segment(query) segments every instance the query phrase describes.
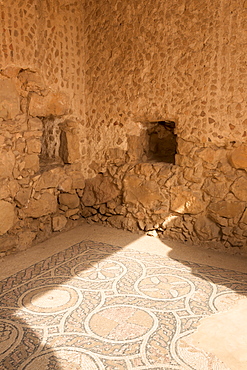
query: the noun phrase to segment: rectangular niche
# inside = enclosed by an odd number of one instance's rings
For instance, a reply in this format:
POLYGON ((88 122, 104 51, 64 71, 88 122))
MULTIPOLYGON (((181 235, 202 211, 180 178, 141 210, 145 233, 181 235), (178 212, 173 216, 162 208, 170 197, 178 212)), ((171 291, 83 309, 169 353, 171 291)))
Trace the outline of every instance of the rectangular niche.
POLYGON ((51 116, 49 117, 42 117, 43 127, 43 131, 41 144, 40 165, 43 168, 49 167, 55 165, 59 165, 64 164, 59 154, 60 146, 60 142, 61 130, 59 126, 60 120, 55 117, 51 116))
POLYGON ((174 132, 175 128, 175 122, 166 120, 167 121, 162 121, 150 122, 148 126, 147 133, 147 142, 148 147, 146 151, 147 155, 148 162, 162 162, 175 164, 175 156, 177 148, 177 143, 176 136, 174 132))

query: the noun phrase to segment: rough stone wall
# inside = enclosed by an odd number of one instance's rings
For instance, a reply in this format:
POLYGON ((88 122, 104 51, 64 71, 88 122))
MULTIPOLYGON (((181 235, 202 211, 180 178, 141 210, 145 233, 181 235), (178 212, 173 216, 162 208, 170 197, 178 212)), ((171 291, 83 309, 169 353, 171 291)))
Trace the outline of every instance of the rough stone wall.
POLYGON ((197 0, 137 1, 110 1, 100 0, 95 3, 91 1, 86 3, 85 29, 87 38, 86 73, 87 124, 94 132, 90 157, 105 160, 111 147, 128 150, 127 137, 133 135, 139 136, 144 122, 169 119, 176 121, 178 137, 193 143, 198 147, 213 145, 221 146, 228 145, 231 141, 246 142, 246 41, 246 24, 247 4, 245 0, 232 1, 218 0, 201 1, 197 0))
POLYGON ((121 1, 102 0, 85 2, 62 0, 10 0, 0 3, 1 17, 0 48, 0 255, 24 248, 49 236, 51 232, 65 229, 82 216, 90 222, 99 222, 121 228, 184 240, 209 246, 223 247, 246 253, 247 219, 247 164, 246 53, 247 2, 242 0, 213 0, 121 1), (162 156, 157 155, 155 160, 150 160, 149 132, 162 121, 165 126, 153 135, 159 136, 159 147, 166 134, 163 128, 175 123, 176 155, 170 164, 156 159, 165 156, 162 149, 162 156))
POLYGON ((71 119, 69 114, 71 109, 70 97, 60 91, 54 92, 50 90, 39 73, 13 66, 0 70, 0 255, 27 248, 31 245, 34 240, 38 242, 48 237, 52 231, 59 231, 79 218, 79 198, 77 194, 81 192, 84 187, 84 178, 81 172, 79 142, 79 122, 71 119))
POLYGON ((35 241, 37 242, 46 238, 54 231, 69 227, 73 221, 79 218, 79 200, 76 189, 80 190, 85 186, 80 163, 80 134, 83 130, 84 102, 84 30, 82 1, 51 0, 9 0, 0 2, 0 169, 0 255, 27 248, 35 241))
POLYGON ((246 60, 246 37, 247 1, 206 0, 202 2, 198 0, 138 1, 106 1, 100 0, 96 3, 88 1, 85 7, 85 31, 87 39, 86 56, 86 129, 90 131, 91 141, 84 156, 90 164, 91 176, 106 171, 110 172, 121 193, 119 200, 121 206, 120 213, 106 204, 106 211, 96 203, 94 213, 89 218, 131 229, 151 230, 155 233, 209 245, 219 244, 232 249, 246 251, 247 157, 246 60), (149 163, 147 159, 147 132, 151 123, 159 121, 172 121, 176 123, 177 147, 175 165, 171 166, 163 163, 149 163))

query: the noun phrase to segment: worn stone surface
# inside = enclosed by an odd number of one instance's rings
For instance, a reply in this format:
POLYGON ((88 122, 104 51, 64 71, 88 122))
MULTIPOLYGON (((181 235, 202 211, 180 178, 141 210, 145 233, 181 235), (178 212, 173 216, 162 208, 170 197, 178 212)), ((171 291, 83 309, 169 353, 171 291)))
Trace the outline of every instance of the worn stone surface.
POLYGON ((72 121, 67 121, 60 125, 61 130, 60 143, 60 156, 64 162, 65 163, 73 163, 79 160, 80 156, 79 141, 78 134, 77 123, 72 121))
POLYGON ((39 217, 50 214, 55 213, 57 209, 57 200, 55 196, 49 193, 42 193, 39 199, 31 199, 24 211, 27 217, 39 218, 39 217))
POLYGON ((247 145, 243 144, 237 148, 233 149, 229 156, 229 160, 233 167, 241 169, 247 169, 247 145))
POLYGON ((246 208, 241 218, 240 222, 241 222, 247 225, 247 208, 246 208))
POLYGON ((60 92, 50 92, 47 96, 43 96, 36 94, 35 93, 31 94, 29 110, 30 115, 34 117, 46 117, 51 115, 58 116, 62 116, 68 113, 69 107, 70 106, 69 102, 69 98, 64 93, 60 92))
POLYGON ((6 234, 0 236, 0 253, 7 254, 10 252, 15 250, 17 243, 18 238, 17 237, 16 235, 10 235, 6 234))
POLYGON ((34 91, 40 91, 45 90, 46 86, 43 78, 40 74, 34 71, 26 70, 24 70, 19 73, 18 77, 24 90, 33 92, 34 91))
POLYGON ((163 202, 163 197, 160 191, 159 187, 155 181, 144 181, 136 175, 127 175, 124 180, 124 199, 125 203, 131 203, 135 204, 138 202, 144 207, 153 208, 159 202, 163 202))
POLYGON ((36 236, 36 233, 30 230, 26 230, 24 231, 20 231, 18 234, 18 245, 17 249, 21 251, 22 250, 26 250, 32 243, 36 236))
POLYGON ((120 193, 116 186, 113 183, 110 178, 107 177, 99 174, 95 178, 86 180, 84 193, 82 197, 82 203, 86 206, 92 206, 96 204, 99 204, 107 202, 117 197, 120 193))
POLYGON ((231 189, 233 193, 239 200, 247 202, 247 177, 242 177, 244 176, 237 178, 231 187, 231 189))
POLYGON ((200 215, 202 216, 197 217, 194 226, 195 230, 200 239, 209 240, 213 239, 218 237, 219 235, 220 228, 212 221, 205 216, 204 215, 200 215))
POLYGON ((224 181, 218 181, 217 179, 207 178, 204 183, 203 188, 204 191, 213 198, 218 198, 222 199, 226 196, 229 191, 229 184, 226 180, 224 181))
POLYGON ((0 154, 0 178, 5 178, 12 177, 12 173, 15 165, 15 155, 10 151, 1 151, 0 154))
POLYGON ((1 77, 0 75, 0 118, 7 120, 12 119, 14 119, 20 112, 20 98, 15 85, 13 81, 7 78, 1 77))
POLYGON ((64 191, 70 191, 72 187, 72 179, 68 176, 66 175, 64 170, 62 168, 58 167, 53 169, 43 172, 41 176, 37 179, 37 181, 35 185, 35 189, 36 191, 40 191, 42 189, 55 188, 59 188, 64 191))
POLYGON ((31 191, 33 191, 29 188, 25 188, 18 191, 15 197, 15 200, 19 206, 27 206, 29 200, 31 195, 31 191))
POLYGON ((183 214, 186 213, 193 214, 197 214, 201 212, 205 209, 205 205, 202 199, 200 192, 193 192, 188 190, 181 186, 177 186, 172 189, 171 200, 171 210, 175 212, 183 214))
POLYGON ((14 224, 15 216, 15 205, 11 203, 1 200, 0 201, 0 235, 2 235, 6 233, 14 224))
POLYGON ((29 154, 25 156, 25 168, 33 170, 35 172, 37 172, 39 169, 39 156, 36 154, 29 154))
POLYGON ((67 218, 65 216, 61 215, 57 216, 54 216, 52 219, 52 227, 53 231, 60 231, 66 226, 67 222, 67 218))
POLYGON ((62 193, 59 196, 59 203, 65 205, 69 207, 67 208, 74 208, 78 207, 80 203, 80 199, 79 198, 76 194, 62 193))
POLYGON ((210 213, 214 213, 219 216, 227 218, 231 218, 240 217, 242 214, 245 208, 245 204, 243 202, 231 201, 227 201, 223 200, 223 201, 212 203, 209 205, 208 210, 210 213))
POLYGON ((68 174, 72 180, 72 185, 73 189, 84 189, 85 187, 85 179, 83 175, 80 171, 69 171, 68 174))

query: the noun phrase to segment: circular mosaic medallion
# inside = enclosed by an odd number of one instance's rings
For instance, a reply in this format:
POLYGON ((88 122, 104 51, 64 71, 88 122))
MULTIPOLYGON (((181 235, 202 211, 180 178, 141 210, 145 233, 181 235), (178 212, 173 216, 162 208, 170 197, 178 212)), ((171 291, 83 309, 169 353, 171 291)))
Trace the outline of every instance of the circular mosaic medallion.
POLYGON ((139 291, 149 297, 160 299, 168 299, 181 298, 185 296, 190 292, 191 288, 190 284, 186 280, 179 277, 175 275, 156 275, 154 276, 150 276, 145 278, 140 281, 138 287, 139 291))
POLYGON ((22 332, 17 326, 10 322, 6 320, 0 320, 0 355, 7 355, 8 352, 12 351, 14 347, 16 347, 21 339, 23 333, 22 332))
POLYGON ((92 316, 89 322, 89 327, 91 331, 95 334, 99 336, 110 340, 119 341, 124 341, 129 340, 138 339, 148 332, 153 328, 154 323, 154 319, 150 314, 143 310, 135 307, 116 306, 103 309, 96 313, 92 316))
POLYGON ((76 291, 69 287, 48 286, 44 287, 38 288, 27 292, 27 294, 23 297, 22 301, 22 305, 29 310, 38 313, 54 313, 63 311, 69 308, 74 306, 78 300, 78 295, 76 291))
POLYGON ((243 298, 240 294, 233 292, 228 292, 226 293, 216 297, 214 300, 214 304, 215 308, 219 311, 226 311, 233 307, 240 299, 244 299, 243 298))
POLYGON ((36 369, 43 370, 55 370, 62 369, 77 370, 86 369, 95 370, 99 370, 103 368, 99 362, 100 361, 95 361, 92 357, 87 354, 81 353, 79 351, 73 350, 59 349, 48 353, 42 354, 34 358, 25 368, 25 370, 32 370, 36 369))

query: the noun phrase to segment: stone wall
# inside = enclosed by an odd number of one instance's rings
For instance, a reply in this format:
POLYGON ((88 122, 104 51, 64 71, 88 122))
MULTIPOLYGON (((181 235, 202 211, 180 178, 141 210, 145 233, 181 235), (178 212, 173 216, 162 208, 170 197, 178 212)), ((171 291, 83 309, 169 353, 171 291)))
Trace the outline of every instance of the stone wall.
POLYGON ((0 254, 4 254, 29 247, 33 241, 38 242, 48 237, 52 231, 59 231, 71 222, 79 218, 79 198, 77 194, 84 188, 84 178, 82 174, 80 162, 79 133, 79 122, 70 118, 71 98, 61 91, 54 92, 45 84, 43 76, 37 72, 12 66, 1 70, 0 75, 0 203, 0 254))
POLYGON ((223 246, 233 251, 246 250, 246 218, 247 144, 246 125, 247 121, 246 96, 246 26, 247 4, 245 0, 234 1, 208 0, 203 2, 196 0, 126 2, 101 0, 97 3, 87 2, 85 9, 86 61, 85 87, 86 97, 86 130, 90 131, 91 140, 86 153, 92 177, 99 172, 110 172, 121 193, 117 207, 122 206, 120 214, 105 203, 107 209, 96 204, 97 212, 91 218, 130 229, 152 230, 159 234, 211 246, 223 246), (174 122, 177 141, 175 164, 159 163, 149 160, 147 133, 151 124, 159 122, 174 122))
POLYGON ((0 66, 0 255, 25 248, 50 236, 53 231, 59 231, 72 226, 80 218, 134 231, 147 232, 152 235, 187 241, 212 247, 223 247, 233 252, 246 253, 247 219, 247 190, 246 27, 247 4, 245 0, 228 1, 214 0, 121 1, 102 0, 85 2, 62 0, 43 1, 35 0, 1 2, 0 66))
POLYGON ((49 1, 29 0, 9 0, 0 3, 0 125, 0 255, 29 247, 32 243, 45 239, 54 231, 69 227, 79 217, 77 205, 79 199, 75 190, 81 191, 84 185, 80 162, 80 138, 83 134, 84 104, 84 26, 83 5, 80 1, 56 0, 49 1))
POLYGON ((0 70, 10 66, 16 66, 25 69, 29 69, 41 73, 47 86, 53 91, 61 91, 72 98, 71 103, 72 112, 76 117, 82 119, 84 112, 84 21, 83 3, 80 1, 60 0, 46 0, 42 1, 38 0, 9 0, 0 2, 1 21, 0 26, 0 70))

